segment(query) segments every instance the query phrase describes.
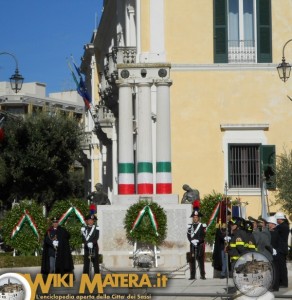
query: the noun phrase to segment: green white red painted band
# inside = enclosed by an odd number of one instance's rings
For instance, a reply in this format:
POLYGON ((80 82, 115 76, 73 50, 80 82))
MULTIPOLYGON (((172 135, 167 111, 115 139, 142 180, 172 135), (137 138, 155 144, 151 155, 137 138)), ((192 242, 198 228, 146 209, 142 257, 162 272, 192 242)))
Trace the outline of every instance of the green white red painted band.
POLYGON ((151 162, 142 162, 138 163, 138 194, 153 194, 153 166, 151 162))
POLYGON ((134 174, 134 164, 132 163, 119 163, 119 176, 118 193, 121 194, 135 194, 134 174))
POLYGON ((156 194, 171 194, 172 192, 172 181, 171 166, 171 162, 157 162, 156 165, 156 194))

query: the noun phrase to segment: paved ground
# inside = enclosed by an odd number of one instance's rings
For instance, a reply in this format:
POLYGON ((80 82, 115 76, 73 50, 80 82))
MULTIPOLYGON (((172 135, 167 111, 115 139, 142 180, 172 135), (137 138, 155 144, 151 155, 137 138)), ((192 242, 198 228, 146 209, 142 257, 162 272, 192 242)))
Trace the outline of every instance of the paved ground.
MULTIPOLYGON (((168 280, 166 288, 112 288, 106 287, 102 294, 98 294, 96 288, 91 295, 82 294, 83 298, 79 296, 80 279, 82 271, 82 265, 75 266, 75 272, 76 280, 74 283, 74 287, 63 288, 50 288, 49 293, 51 297, 45 299, 57 299, 56 295, 63 295, 63 299, 78 299, 82 300, 91 299, 111 299, 156 300, 184 300, 195 299, 200 300, 223 299, 261 299, 265 300, 272 299, 292 299, 292 263, 288 264, 289 278, 289 288, 281 288, 279 292, 272 293, 268 293, 259 298, 248 298, 238 295, 232 279, 227 280, 225 279, 221 279, 213 278, 213 269, 210 263, 206 263, 206 280, 187 280, 188 274, 183 272, 178 272, 167 276, 168 280)), ((0 274, 11 272, 18 273, 30 273, 33 278, 41 270, 36 267, 30 267, 27 268, 0 269, 0 274)), ((156 273, 148 273, 150 278, 157 280, 157 274, 156 273)), ((127 273, 136 273, 136 269, 127 270, 127 273)), ((108 274, 108 270, 103 269, 102 275, 108 274)), ((166 270, 161 270, 161 274, 167 274, 166 270)), ((117 270, 114 270, 118 273, 121 273, 117 270)))

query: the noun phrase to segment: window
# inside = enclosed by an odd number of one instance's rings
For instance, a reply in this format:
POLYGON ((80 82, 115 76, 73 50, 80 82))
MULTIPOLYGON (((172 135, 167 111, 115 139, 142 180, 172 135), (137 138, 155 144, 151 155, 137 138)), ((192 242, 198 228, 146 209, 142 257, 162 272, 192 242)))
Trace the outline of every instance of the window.
POLYGON ((260 145, 229 145, 229 188, 260 188, 260 145))
POLYGON ((272 190, 276 189, 275 174, 275 145, 246 144, 248 145, 238 144, 229 144, 228 158, 229 170, 229 188, 260 188, 262 183, 262 175, 265 177, 267 189, 272 190))
POLYGON ((214 0, 214 63, 243 63, 272 62, 271 47, 271 0, 214 0))

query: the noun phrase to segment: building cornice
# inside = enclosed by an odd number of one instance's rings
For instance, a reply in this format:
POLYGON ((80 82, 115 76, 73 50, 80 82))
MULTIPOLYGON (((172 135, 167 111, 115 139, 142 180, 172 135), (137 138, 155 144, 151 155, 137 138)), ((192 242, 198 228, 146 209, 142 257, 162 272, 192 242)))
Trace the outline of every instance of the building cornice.
POLYGON ((269 124, 265 123, 261 124, 221 124, 220 127, 221 131, 234 130, 268 130, 269 128, 269 124))
POLYGON ((258 70, 262 70, 275 71, 275 70, 277 66, 276 64, 267 63, 267 64, 263 63, 260 64, 171 64, 172 71, 225 71, 229 71, 258 70))

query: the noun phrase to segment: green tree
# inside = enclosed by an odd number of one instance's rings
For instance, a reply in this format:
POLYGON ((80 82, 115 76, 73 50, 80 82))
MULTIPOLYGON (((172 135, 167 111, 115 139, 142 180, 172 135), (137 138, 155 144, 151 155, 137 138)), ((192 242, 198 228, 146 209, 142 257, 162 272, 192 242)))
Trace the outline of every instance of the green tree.
POLYGON ((44 203, 50 206, 57 199, 65 199, 74 193, 70 174, 74 161, 78 159, 81 152, 81 145, 82 131, 75 119, 67 117, 61 114, 51 115, 43 113, 37 113, 39 114, 27 115, 24 120, 17 121, 10 119, 5 123, 5 138, 0 145, 0 153, 4 163, 0 168, 6 175, 6 182, 1 186, 1 190, 6 192, 0 194, 0 198, 4 199, 8 194, 13 199, 18 199, 31 198, 35 199, 40 203, 44 203))
POLYGON ((276 202, 281 205, 284 210, 288 212, 292 212, 292 150, 289 151, 285 150, 284 151, 281 155, 277 156, 276 173, 277 192, 276 195, 276 202))

